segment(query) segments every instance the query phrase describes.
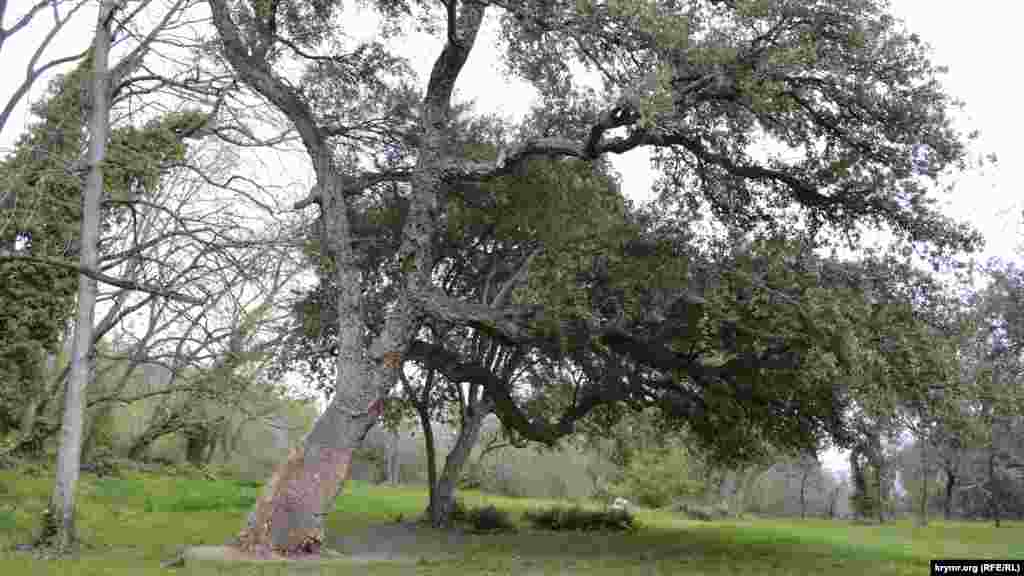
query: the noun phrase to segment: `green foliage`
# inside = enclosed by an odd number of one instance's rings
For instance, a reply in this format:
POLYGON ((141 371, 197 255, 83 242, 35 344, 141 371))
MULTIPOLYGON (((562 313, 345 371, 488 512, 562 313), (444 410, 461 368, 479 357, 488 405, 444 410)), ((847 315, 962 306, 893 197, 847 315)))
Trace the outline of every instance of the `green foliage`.
POLYGON ((609 491, 614 494, 619 494, 646 507, 660 508, 681 497, 698 496, 703 492, 704 487, 700 482, 690 479, 690 458, 680 446, 667 446, 662 448, 640 452, 633 457, 625 468, 620 471, 619 477, 609 491))
POLYGON ((632 513, 626 510, 618 509, 596 510, 588 509, 577 505, 571 507, 557 506, 524 512, 523 518, 536 528, 555 531, 579 531, 586 532, 609 531, 629 531, 636 530, 639 525, 632 513))
MULTIPOLYGON (((13 248, 18 241, 24 243, 24 250, 35 256, 62 258, 69 252, 75 239, 80 215, 79 196, 82 183, 80 176, 67 168, 81 158, 84 147, 83 120, 79 86, 87 77, 91 61, 87 59, 70 73, 51 82, 47 96, 31 108, 36 120, 18 140, 13 152, 0 163, 1 183, 13 197, 14 203, 0 215, 4 219, 0 247, 13 248)), ((42 384, 42 364, 46 353, 56 353, 65 324, 73 311, 78 275, 72 271, 39 263, 0 258, 0 329, 0 378, 5 384, 0 390, 0 429, 18 426, 18 406, 37 394, 42 384)))
POLYGON ((148 493, 144 477, 133 476, 125 478, 100 478, 93 485, 93 493, 98 497, 110 498, 119 497, 132 502, 139 501, 143 510, 148 513, 157 512, 183 512, 243 510, 251 507, 259 495, 258 488, 222 482, 177 477, 174 491, 159 493, 148 493))
MULTIPOLYGON (((13 205, 4 209, 0 250, 18 248, 24 255, 75 264, 80 223, 80 208, 84 171, 80 169, 85 151, 83 88, 91 72, 91 58, 86 58, 71 72, 54 79, 46 96, 31 107, 35 119, 17 141, 14 151, 0 162, 1 185, 13 194, 13 205)), ((0 405, 0 432, 20 426, 18 409, 38 397, 46 387, 42 366, 46 353, 57 354, 63 331, 73 314, 78 275, 75 270, 46 263, 0 258, 0 349, 0 405)), ((205 114, 186 111, 166 114, 146 123, 143 127, 123 126, 112 129, 105 164, 105 199, 126 201, 154 191, 169 168, 185 159, 185 140, 207 120, 205 114)), ((123 205, 105 205, 102 217, 104 231, 130 213, 123 205)))
POLYGON ((114 129, 111 134, 106 162, 104 169, 105 188, 114 200, 126 200, 152 192, 159 186, 161 177, 168 171, 169 167, 184 160, 187 148, 184 139, 199 129, 207 120, 206 114, 196 111, 171 112, 149 121, 141 127, 128 126, 114 129))

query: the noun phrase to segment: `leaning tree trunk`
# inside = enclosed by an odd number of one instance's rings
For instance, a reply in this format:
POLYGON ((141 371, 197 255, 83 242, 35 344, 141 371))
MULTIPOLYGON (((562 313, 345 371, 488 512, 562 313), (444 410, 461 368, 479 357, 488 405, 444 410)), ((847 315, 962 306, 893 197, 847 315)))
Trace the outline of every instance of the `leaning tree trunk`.
POLYGON ((286 460, 278 466, 250 514, 246 525, 239 537, 239 545, 245 550, 259 554, 282 553, 286 555, 318 553, 323 543, 323 523, 348 476, 353 454, 377 420, 382 410, 382 400, 376 400, 361 413, 348 412, 335 399, 316 422, 301 444, 290 452, 286 460))
MULTIPOLYGON (((78 311, 71 354, 71 370, 66 389, 57 465, 55 487, 40 534, 40 541, 64 550, 70 548, 76 539, 75 522, 75 491, 79 476, 83 421, 83 400, 89 376, 89 364, 97 286, 95 279, 79 275, 78 311)), ((89 170, 83 196, 82 208, 80 264, 84 270, 96 270, 100 204, 104 184, 103 167, 109 130, 108 76, 107 63, 111 40, 110 25, 116 4, 114 0, 104 0, 100 6, 93 47, 93 73, 91 86, 90 135, 88 154, 89 170)))
POLYGON ((455 501, 455 494, 462 471, 478 441, 483 422, 489 411, 483 406, 479 404, 468 406, 454 445, 446 458, 444 469, 431 491, 434 495, 430 500, 430 505, 427 511, 432 525, 436 527, 447 527, 451 525, 455 501))
POLYGON ((302 442, 275 471, 239 537, 239 547, 250 552, 295 554, 317 552, 323 541, 323 521, 347 478, 352 456, 381 414, 383 396, 397 382, 404 355, 420 324, 417 300, 432 291, 431 276, 435 262, 433 241, 438 225, 447 153, 450 102, 454 86, 474 43, 484 15, 485 4, 462 3, 450 19, 447 41, 435 63, 419 110, 419 154, 409 179, 411 191, 408 210, 395 260, 401 263, 406 274, 380 333, 368 347, 364 340, 361 260, 352 245, 354 236, 341 174, 334 167, 334 148, 308 101, 269 66, 265 57, 279 43, 270 26, 244 27, 234 21, 229 3, 223 0, 208 0, 225 56, 242 81, 252 87, 289 118, 297 130, 316 173, 315 199, 320 203, 322 249, 335 274, 337 290, 337 365, 335 393, 331 402, 302 442))
POLYGON ((408 302, 400 298, 395 307, 395 312, 379 339, 368 350, 364 344, 358 264, 355 253, 339 239, 349 237, 341 188, 326 156, 318 161, 318 181, 323 192, 322 223, 326 247, 333 256, 338 282, 338 349, 335 393, 331 402, 302 441, 276 469, 251 513, 238 539, 238 545, 242 550, 261 555, 277 553, 288 555, 317 554, 322 547, 324 536, 324 521, 348 477, 353 454, 376 423, 382 411, 384 394, 397 380, 402 361, 401 346, 413 331, 408 302))

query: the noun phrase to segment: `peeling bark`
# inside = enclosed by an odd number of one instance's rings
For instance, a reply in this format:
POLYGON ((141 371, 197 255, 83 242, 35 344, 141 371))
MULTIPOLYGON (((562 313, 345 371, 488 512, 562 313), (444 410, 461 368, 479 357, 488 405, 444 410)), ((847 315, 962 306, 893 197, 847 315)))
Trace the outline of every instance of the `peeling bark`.
POLYGON ((454 84, 472 48, 486 6, 465 2, 450 22, 447 43, 436 61, 421 105, 420 128, 422 147, 410 180, 412 187, 409 210, 397 254, 399 262, 412 264, 381 333, 370 346, 365 345, 358 255, 354 252, 344 179, 333 165, 329 133, 319 125, 310 104, 273 71, 265 58, 277 41, 273 10, 267 16, 268 22, 253 29, 240 30, 225 0, 209 0, 214 22, 223 44, 224 54, 242 80, 270 101, 294 124, 316 171, 316 185, 320 202, 323 245, 335 271, 338 289, 337 384, 332 402, 299 447, 278 468, 239 537, 240 546, 255 553, 293 555, 318 551, 323 539, 323 519, 348 476, 352 455, 381 415, 381 398, 395 383, 409 343, 419 325, 419 309, 410 295, 428 290, 434 259, 432 242, 439 222, 439 206, 451 96, 454 84))

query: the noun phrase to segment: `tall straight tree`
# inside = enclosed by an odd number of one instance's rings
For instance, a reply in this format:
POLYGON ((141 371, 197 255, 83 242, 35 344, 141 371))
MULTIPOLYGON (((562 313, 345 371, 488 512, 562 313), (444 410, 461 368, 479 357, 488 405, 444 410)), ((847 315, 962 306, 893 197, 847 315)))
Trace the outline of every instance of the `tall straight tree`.
MULTIPOLYGON (((92 335, 97 289, 96 279, 83 275, 79 277, 78 306, 71 352, 70 374, 67 382, 57 463, 56 482, 41 537, 62 550, 68 550, 75 542, 75 492, 79 475, 83 426, 83 398, 89 378, 89 358, 92 346, 92 335)), ((82 200, 81 243, 79 262, 83 270, 95 270, 97 263, 101 199, 104 187, 104 163, 110 128, 110 114, 108 86, 108 58, 112 40, 111 35, 112 20, 117 5, 115 0, 102 0, 100 7, 92 51, 92 76, 90 85, 88 165, 88 174, 82 200)))
MULTIPOLYGON (((332 401, 304 441, 275 472, 241 534, 241 546, 253 552, 294 554, 317 551, 323 539, 323 521, 347 475, 353 452, 380 416, 382 399, 397 380, 403 360, 419 352, 428 365, 448 366, 483 383, 503 421, 527 439, 552 443, 595 408, 638 394, 682 419, 693 418, 696 434, 713 443, 722 428, 739 431, 722 447, 740 457, 750 443, 739 434, 747 429, 772 442, 786 442, 786 430, 797 430, 801 444, 845 428, 834 410, 830 379, 813 377, 814 393, 791 398, 782 378, 754 379, 763 373, 793 371, 791 360, 815 347, 824 327, 796 318, 789 338, 776 338, 750 329, 721 334, 733 357, 725 365, 688 356, 673 345, 652 346, 648 336, 692 335, 698 302, 675 288, 662 294, 662 319, 643 323, 635 313, 644 304, 629 300, 608 314, 570 314, 567 309, 533 303, 529 295, 545 286, 511 286, 513 298, 495 307, 445 293, 432 275, 438 257, 435 240, 455 213, 457 190, 516 173, 537 156, 591 161, 646 146, 656 148, 664 177, 663 200, 670 208, 706 207, 713 217, 732 226, 777 231, 792 227, 794 212, 809 231, 831 230, 834 237, 854 237, 867 226, 893 231, 898 239, 945 254, 976 247, 978 235, 939 214, 929 193, 928 180, 966 163, 965 142, 948 121, 949 98, 942 92, 924 45, 892 18, 879 0, 696 0, 683 4, 633 0, 607 3, 584 0, 442 0, 439 7, 425 2, 377 1, 385 37, 426 16, 436 17, 440 49, 424 86, 413 94, 403 61, 376 40, 345 47, 339 3, 326 0, 208 0, 225 56, 241 81, 256 90, 294 124, 316 175, 316 187, 297 207, 319 204, 321 244, 337 289, 337 383, 332 401), (593 375, 556 422, 526 414, 510 390, 482 366, 454 361, 442 347, 414 346, 419 328, 432 323, 469 327, 552 356, 583 349, 593 375), (537 88, 541 98, 529 128, 495 154, 471 153, 454 147, 453 92, 488 12, 502 17, 508 69, 537 88), (366 330, 358 244, 364 242, 354 220, 361 199, 399 183, 394 199, 402 204, 393 254, 381 264, 400 272, 380 330, 366 330), (605 87, 597 93, 572 75, 579 65, 599 73, 605 87), (291 58, 308 64, 300 82, 285 75, 291 58), (747 427, 722 424, 747 413, 747 407, 759 410, 747 427), (753 153, 757 142, 770 142, 779 152, 753 153), (741 390, 738 384, 758 380, 764 387, 741 390), (722 390, 734 390, 734 398, 715 397, 722 390)), ((501 210, 501 191, 484 191, 461 199, 501 210)), ((551 269, 547 288, 595 283, 551 269)))

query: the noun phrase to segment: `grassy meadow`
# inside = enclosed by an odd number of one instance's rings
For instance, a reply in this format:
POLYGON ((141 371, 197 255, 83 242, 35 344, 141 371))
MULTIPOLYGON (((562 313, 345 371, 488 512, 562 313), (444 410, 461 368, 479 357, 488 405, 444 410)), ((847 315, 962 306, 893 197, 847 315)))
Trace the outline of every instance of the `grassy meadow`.
MULTIPOLYGON (((457 555, 449 561, 429 560, 431 550, 408 550, 410 557, 423 557, 422 562, 316 565, 187 563, 183 568, 165 569, 159 565, 184 545, 221 544, 237 530, 260 488, 252 483, 127 473, 118 479, 83 475, 80 492, 79 527, 84 547, 75 558, 41 561, 29 553, 16 551, 15 546, 30 540, 53 483, 47 472, 0 471, 0 574, 63 574, 79 576, 95 574, 226 574, 252 575, 319 574, 516 574, 522 576, 545 574, 679 574, 696 575, 884 574, 927 575, 930 558, 1024 558, 1024 525, 1008 523, 998 530, 989 524, 936 522, 923 529, 905 520, 880 527, 828 520, 764 519, 712 522, 689 521, 658 511, 639 511, 640 529, 630 534, 602 534, 538 532, 523 525, 517 533, 467 536, 457 555)), ((353 533, 378 525, 417 517, 425 506, 426 490, 416 487, 389 487, 350 482, 328 521, 331 535, 353 533)), ((554 501, 505 498, 469 491, 461 496, 468 506, 491 504, 510 512, 517 520, 524 511, 555 505, 554 501)))

